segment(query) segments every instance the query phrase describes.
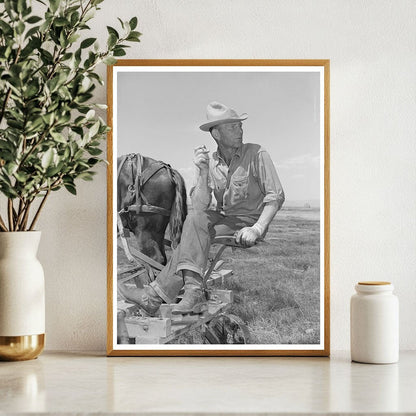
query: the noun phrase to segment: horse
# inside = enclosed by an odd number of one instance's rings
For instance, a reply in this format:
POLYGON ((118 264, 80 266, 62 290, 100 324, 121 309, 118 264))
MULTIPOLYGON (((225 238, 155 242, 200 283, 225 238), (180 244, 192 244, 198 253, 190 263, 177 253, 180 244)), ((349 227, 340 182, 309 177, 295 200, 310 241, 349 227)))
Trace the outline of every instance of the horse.
POLYGON ((132 232, 136 239, 139 251, 164 266, 167 261, 165 250, 165 242, 164 238, 166 229, 169 223, 170 236, 172 248, 176 248, 179 243, 183 224, 187 214, 187 203, 185 183, 181 175, 168 164, 136 153, 117 157, 118 174, 117 179, 117 209, 121 219, 122 226, 132 232))

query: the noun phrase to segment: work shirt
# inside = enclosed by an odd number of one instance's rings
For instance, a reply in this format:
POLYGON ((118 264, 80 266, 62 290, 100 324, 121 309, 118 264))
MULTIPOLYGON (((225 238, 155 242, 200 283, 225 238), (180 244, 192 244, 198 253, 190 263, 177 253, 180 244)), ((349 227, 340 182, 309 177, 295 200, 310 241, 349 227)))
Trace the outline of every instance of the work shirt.
POLYGON ((259 145, 250 143, 246 143, 241 145, 233 157, 229 166, 225 162, 218 152, 214 152, 210 160, 209 169, 208 186, 213 193, 216 201, 216 210, 222 212, 226 215, 237 215, 252 216, 258 218, 262 212, 265 204, 272 201, 277 201, 279 210, 285 200, 283 189, 273 163, 268 153, 259 145))

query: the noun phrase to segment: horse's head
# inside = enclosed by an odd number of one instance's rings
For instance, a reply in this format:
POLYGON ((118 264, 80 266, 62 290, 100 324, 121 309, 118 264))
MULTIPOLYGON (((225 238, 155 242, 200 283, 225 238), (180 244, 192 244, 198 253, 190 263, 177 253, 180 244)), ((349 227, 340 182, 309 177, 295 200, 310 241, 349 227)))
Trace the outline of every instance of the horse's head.
POLYGON ((136 237, 137 249, 147 256, 164 265, 166 264, 166 256, 164 246, 164 235, 169 219, 156 214, 146 214, 136 215, 130 213, 128 222, 129 227, 136 237))
POLYGON ((130 161, 119 167, 117 187, 118 197, 118 211, 128 208, 128 212, 122 214, 123 226, 131 230, 136 237, 137 246, 138 250, 160 263, 166 264, 166 257, 164 245, 165 231, 169 222, 176 235, 173 239, 174 247, 178 241, 184 219, 186 215, 186 193, 182 178, 180 190, 179 187, 177 174, 167 168, 159 169, 155 168, 156 161, 149 158, 141 158, 142 184, 139 190, 136 185, 137 177, 137 164, 130 161), (179 218, 181 223, 178 228, 179 218), (137 199, 137 191, 140 195, 137 199))

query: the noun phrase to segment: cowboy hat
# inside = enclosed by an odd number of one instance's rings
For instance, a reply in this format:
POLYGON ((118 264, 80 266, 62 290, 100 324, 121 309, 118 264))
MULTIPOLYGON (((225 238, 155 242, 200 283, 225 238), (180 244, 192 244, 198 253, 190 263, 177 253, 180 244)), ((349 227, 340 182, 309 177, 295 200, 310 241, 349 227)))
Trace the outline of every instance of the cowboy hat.
POLYGON ((207 118, 208 122, 201 125, 200 129, 204 131, 208 131, 214 126, 226 123, 242 121, 246 119, 248 115, 244 113, 239 116, 236 111, 218 102, 212 101, 207 107, 207 118))

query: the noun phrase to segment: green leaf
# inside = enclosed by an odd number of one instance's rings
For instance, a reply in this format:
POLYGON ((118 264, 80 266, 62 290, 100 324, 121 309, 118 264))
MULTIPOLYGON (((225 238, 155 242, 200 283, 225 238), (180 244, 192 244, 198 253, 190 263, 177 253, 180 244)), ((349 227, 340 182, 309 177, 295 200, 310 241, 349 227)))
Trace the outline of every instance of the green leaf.
POLYGON ((77 171, 84 171, 90 168, 90 166, 83 160, 79 160, 78 162, 77 171))
POLYGON ((97 74, 96 73, 92 73, 90 72, 89 74, 90 80, 91 78, 96 80, 102 85, 104 85, 104 83, 100 76, 97 74))
MULTIPOLYGON (((33 57, 34 51, 40 47, 41 46, 41 42, 39 38, 35 37, 31 37, 29 41, 26 46, 25 46, 21 52, 20 56, 20 60, 24 61, 28 61, 33 57)), ((27 35, 24 37, 27 38, 27 35)))
POLYGON ((23 11, 22 10, 22 15, 25 19, 27 17, 25 16, 31 15, 32 11, 32 8, 30 7, 25 7, 23 11))
POLYGON ((89 137, 91 138, 95 136, 98 132, 100 127, 100 123, 98 120, 90 129, 88 133, 89 137))
POLYGON ((4 140, 0 140, 0 144, 1 154, 2 155, 1 159, 5 158, 4 157, 4 150, 6 150, 10 152, 14 150, 16 148, 9 142, 4 140))
POLYGON ((92 167, 97 164, 100 160, 101 159, 93 158, 89 158, 87 161, 88 165, 91 167, 92 167))
POLYGON ((17 11, 19 14, 23 12, 27 7, 26 2, 25 0, 17 0, 17 11))
POLYGON ((73 132, 75 132, 77 135, 82 136, 84 133, 82 128, 80 127, 74 126, 70 127, 72 128, 73 132))
POLYGON ((30 16, 26 21, 27 23, 32 24, 38 23, 38 22, 42 20, 42 18, 38 16, 30 16))
POLYGON ((23 22, 21 21, 19 21, 16 26, 16 33, 19 35, 23 34, 24 30, 25 30, 25 26, 23 22))
POLYGON ((9 0, 5 0, 4 3, 5 8, 8 15, 10 19, 14 21, 15 20, 16 8, 16 2, 14 1, 9 0))
POLYGON ((14 198, 18 196, 17 192, 10 186, 4 183, 0 185, 0 189, 2 193, 3 193, 9 198, 14 198))
POLYGON ((58 166, 54 167, 49 167, 46 171, 45 176, 48 177, 52 177, 56 175, 61 171, 62 166, 61 162, 58 166))
POLYGON ((7 120, 8 127, 12 127, 21 130, 19 129, 23 129, 23 123, 12 119, 7 120))
POLYGON ((16 172, 15 171, 14 176, 19 182, 24 183, 26 182, 29 176, 22 172, 16 172))
POLYGON ((141 34, 142 33, 133 31, 129 35, 126 39, 127 41, 134 42, 140 42, 139 36, 140 38, 141 34))
POLYGON ((67 190, 72 194, 75 195, 77 194, 75 186, 71 184, 65 183, 64 185, 67 190))
POLYGON ((55 114, 52 112, 46 114, 42 116, 41 116, 46 125, 52 125, 52 122, 53 124, 55 114))
POLYGON ((78 92, 81 93, 87 92, 90 87, 92 83, 90 79, 87 77, 82 78, 81 87, 78 92))
POLYGON ((80 37, 80 35, 75 33, 76 34, 71 35, 68 40, 69 44, 71 44, 77 41, 80 37))
POLYGON ((53 14, 54 13, 57 11, 57 10, 59 6, 60 0, 50 0, 49 2, 50 8, 53 14))
POLYGON ((83 40, 80 45, 81 49, 84 49, 89 47, 98 39, 94 38, 88 38, 84 40, 83 40))
POLYGON ((27 98, 30 98, 36 95, 38 91, 38 87, 37 84, 28 84, 24 92, 24 96, 27 98))
POLYGON ((137 17, 133 17, 129 22, 130 29, 133 30, 137 27, 138 20, 137 17))
POLYGON ((74 27, 77 23, 79 20, 80 16, 78 12, 76 10, 75 12, 71 14, 70 20, 71 22, 71 26, 74 27))
POLYGON ((50 166, 53 161, 54 155, 54 150, 53 148, 49 148, 43 155, 41 160, 41 164, 42 168, 46 169, 50 166))
POLYGON ((102 152, 102 150, 98 148, 89 148, 87 149, 89 153, 93 156, 97 156, 101 154, 102 152))
POLYGON ((54 19, 54 24, 56 27, 60 27, 70 25, 70 23, 66 18, 60 17, 56 17, 58 18, 54 19))
POLYGON ((7 24, 4 20, 0 19, 0 28, 3 32, 3 33, 7 35, 8 34, 12 34, 13 31, 11 26, 7 24))
POLYGON ((18 167, 18 165, 17 164, 13 162, 10 162, 6 164, 4 168, 9 176, 13 175, 16 171, 18 167))
POLYGON ((109 65, 113 65, 117 63, 117 59, 116 59, 112 57, 108 57, 103 60, 103 62, 104 64, 109 65))
POLYGON ((44 49, 42 49, 40 50, 41 56, 41 58, 44 63, 48 65, 53 63, 53 58, 52 54, 48 51, 44 49))
POLYGON ((59 143, 63 143, 65 144, 67 143, 67 139, 60 133, 59 132, 51 131, 50 133, 54 140, 59 143))
POLYGON ((110 33, 110 34, 107 41, 108 49, 110 49, 110 50, 116 45, 118 40, 117 36, 116 36, 112 33, 110 33))
POLYGON ((72 96, 69 90, 66 86, 61 86, 58 91, 58 93, 61 98, 65 100, 71 100, 72 98, 72 96))
POLYGON ((30 37, 39 31, 39 26, 35 26, 30 29, 29 29, 25 35, 25 39, 29 38, 30 37))
POLYGON ((63 158, 65 160, 69 158, 70 156, 70 148, 68 147, 66 147, 64 151, 63 158))
POLYGON ((65 53, 62 57, 61 60, 64 61, 70 60, 73 56, 73 54, 69 52, 65 53))
POLYGON ((121 48, 116 47, 113 52, 113 55, 118 57, 121 56, 125 56, 126 54, 126 52, 121 48))
POLYGON ((37 117, 32 121, 33 120, 29 121, 26 125, 26 129, 25 130, 27 134, 28 134, 32 133, 36 131, 40 131, 43 127, 44 123, 42 118, 41 117, 37 117))
POLYGON ((120 23, 122 28, 124 29, 125 28, 125 24, 120 18, 116 18, 118 19, 120 23))
POLYGON ((84 149, 80 148, 74 153, 73 159, 74 157, 74 160, 81 159, 81 157, 82 157, 84 153, 84 149))
POLYGON ((86 116, 85 116, 87 120, 93 119, 95 115, 95 111, 93 109, 89 110, 86 114, 86 116))
POLYGON ((83 172, 78 175, 78 178, 82 179, 86 181, 92 181, 93 179, 93 174, 96 172, 91 172, 85 171, 87 172, 83 172))
POLYGON ((81 23, 79 26, 80 30, 91 30, 91 29, 87 24, 86 26, 85 22, 93 18, 95 14, 93 9, 86 14, 83 20, 84 23, 81 23))
POLYGON ((56 90, 58 85, 59 79, 59 78, 60 77, 56 76, 50 80, 47 85, 52 93, 56 90))
POLYGON ((120 37, 117 31, 113 28, 109 26, 107 26, 107 30, 110 36, 112 33, 116 38, 117 39, 121 38, 120 37))

